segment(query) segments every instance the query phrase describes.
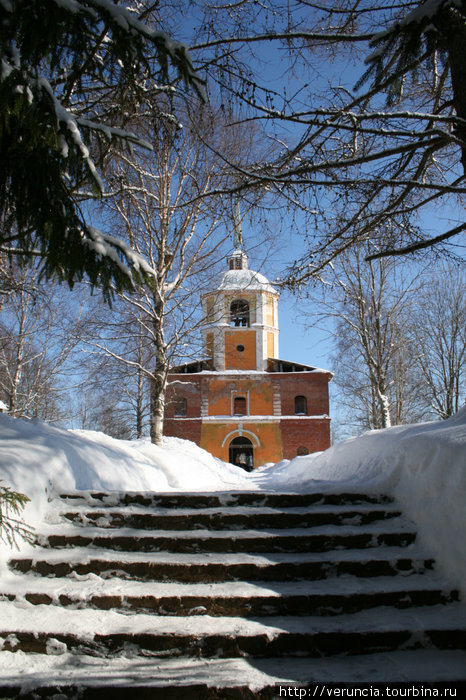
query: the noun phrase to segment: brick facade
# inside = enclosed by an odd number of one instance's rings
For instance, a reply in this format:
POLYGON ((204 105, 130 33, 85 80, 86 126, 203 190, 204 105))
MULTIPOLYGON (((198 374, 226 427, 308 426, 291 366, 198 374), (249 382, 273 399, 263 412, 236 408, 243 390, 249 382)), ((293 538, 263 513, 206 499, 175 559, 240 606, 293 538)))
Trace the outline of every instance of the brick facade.
POLYGON ((201 432, 202 422, 200 418, 194 419, 181 419, 165 418, 164 425, 164 435, 172 437, 177 437, 188 440, 200 445, 201 439, 201 432))
POLYGON ((254 449, 254 466, 293 458, 298 455, 325 450, 330 444, 330 419, 328 415, 328 383, 332 375, 327 372, 310 370, 295 372, 205 372, 193 373, 173 373, 169 376, 164 434, 191 440, 224 461, 229 461, 229 447, 231 440, 242 435, 250 440, 254 449), (235 397, 245 397, 245 415, 235 415, 235 397), (306 401, 306 414, 295 415, 296 397, 304 397, 306 401), (186 416, 175 416, 180 399, 186 401, 186 416))
POLYGON ((282 459, 292 459, 297 456, 325 450, 330 446, 330 418, 303 418, 288 417, 280 419, 280 427, 282 438, 282 459))
POLYGON ((285 416, 290 416, 295 414, 295 400, 296 396, 305 396, 307 405, 307 414, 314 416, 329 415, 328 381, 331 375, 327 372, 323 373, 294 372, 285 372, 283 373, 275 373, 273 376, 275 381, 279 383, 280 387, 281 405, 281 414, 285 416))

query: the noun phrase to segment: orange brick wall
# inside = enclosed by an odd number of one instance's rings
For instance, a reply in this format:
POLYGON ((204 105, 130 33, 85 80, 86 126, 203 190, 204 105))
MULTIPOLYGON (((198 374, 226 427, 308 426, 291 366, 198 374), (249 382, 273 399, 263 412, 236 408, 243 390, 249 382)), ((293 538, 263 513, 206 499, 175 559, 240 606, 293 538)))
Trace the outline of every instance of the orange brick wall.
MULTIPOLYGON (((279 418, 276 422, 256 423, 252 421, 238 421, 242 426, 241 433, 253 442, 254 450, 254 468, 269 462, 278 462, 282 457, 282 451, 280 425, 279 418), (260 442, 258 447, 253 436, 260 442)), ((240 435, 240 431, 235 423, 231 422, 225 423, 214 423, 206 422, 202 424, 200 446, 225 462, 229 461, 229 447, 231 440, 240 435)))
POLYGON ((267 356, 272 359, 275 355, 275 343, 274 341, 275 337, 273 333, 269 332, 267 334, 267 356))
POLYGON ((225 332, 225 369, 256 369, 256 334, 255 330, 233 330, 225 332), (241 352, 236 349, 238 345, 244 346, 244 351, 241 352))

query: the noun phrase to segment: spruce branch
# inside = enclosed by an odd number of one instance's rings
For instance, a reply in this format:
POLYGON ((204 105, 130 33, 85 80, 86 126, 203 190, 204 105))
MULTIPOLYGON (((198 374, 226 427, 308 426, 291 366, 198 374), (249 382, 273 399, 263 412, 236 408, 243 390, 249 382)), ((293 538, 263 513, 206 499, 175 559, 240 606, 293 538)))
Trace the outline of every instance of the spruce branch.
POLYGON ((17 537, 18 537, 30 543, 34 543, 35 537, 32 527, 26 524, 20 516, 25 506, 31 499, 24 494, 14 491, 9 486, 0 486, 0 539, 11 547, 18 547, 17 537))

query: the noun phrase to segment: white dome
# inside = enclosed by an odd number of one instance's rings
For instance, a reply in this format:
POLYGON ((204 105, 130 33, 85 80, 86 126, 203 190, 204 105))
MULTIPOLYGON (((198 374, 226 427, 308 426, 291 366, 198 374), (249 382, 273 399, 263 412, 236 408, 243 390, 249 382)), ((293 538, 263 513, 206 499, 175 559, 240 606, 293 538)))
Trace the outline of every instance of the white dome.
POLYGON ((237 270, 228 270, 220 274, 217 279, 217 283, 214 288, 219 291, 232 291, 236 290, 247 291, 251 290, 256 291, 265 291, 271 293, 277 294, 277 292, 264 275, 249 269, 241 269, 237 270))

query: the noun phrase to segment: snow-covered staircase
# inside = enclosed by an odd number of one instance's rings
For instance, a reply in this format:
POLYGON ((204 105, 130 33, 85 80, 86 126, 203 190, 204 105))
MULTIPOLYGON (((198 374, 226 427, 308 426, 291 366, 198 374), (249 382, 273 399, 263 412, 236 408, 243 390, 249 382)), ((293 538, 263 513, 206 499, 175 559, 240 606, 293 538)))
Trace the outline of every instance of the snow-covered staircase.
POLYGON ((456 592, 435 572, 433 560, 418 545, 413 527, 389 499, 355 494, 121 494, 87 493, 63 496, 51 504, 51 514, 34 550, 10 559, 11 574, 0 587, 0 643, 4 668, 0 672, 0 697, 13 697, 27 686, 43 696, 59 691, 69 697, 100 697, 106 687, 111 698, 137 688, 137 696, 194 698, 239 697, 273 697, 277 687, 316 682, 466 681, 466 611, 456 592))

